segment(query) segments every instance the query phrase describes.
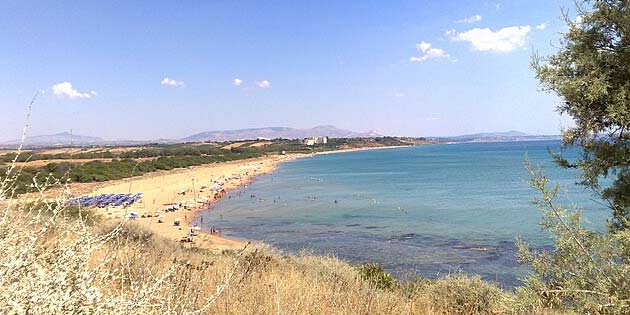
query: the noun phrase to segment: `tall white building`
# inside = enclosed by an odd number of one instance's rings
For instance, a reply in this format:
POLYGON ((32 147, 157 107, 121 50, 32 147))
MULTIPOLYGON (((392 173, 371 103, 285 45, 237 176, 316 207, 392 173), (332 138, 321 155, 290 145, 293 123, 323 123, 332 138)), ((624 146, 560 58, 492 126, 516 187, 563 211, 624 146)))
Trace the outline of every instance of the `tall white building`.
POLYGON ((311 146, 317 144, 327 144, 328 140, 328 137, 326 136, 322 136, 324 137, 313 137, 304 139, 304 144, 308 146, 311 146))

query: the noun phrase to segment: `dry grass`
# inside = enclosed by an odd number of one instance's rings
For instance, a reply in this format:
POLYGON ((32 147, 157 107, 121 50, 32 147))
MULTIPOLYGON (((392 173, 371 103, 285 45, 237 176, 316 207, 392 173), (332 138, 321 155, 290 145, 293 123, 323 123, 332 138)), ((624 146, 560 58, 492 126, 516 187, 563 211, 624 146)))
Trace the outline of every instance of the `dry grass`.
MULTIPOLYGON (((40 160, 35 160, 24 162, 16 162, 15 165, 19 167, 39 167, 44 166, 51 163, 64 163, 64 162, 76 164, 83 164, 96 161, 105 162, 110 162, 119 158, 101 158, 79 159, 75 159, 69 158, 71 159, 62 159, 40 160)), ((134 161, 145 161, 154 160, 159 157, 146 157, 144 158, 135 158, 134 161)))
POLYGON ((251 147, 260 147, 269 145, 273 143, 274 142, 268 141, 260 141, 262 142, 257 142, 250 145, 248 146, 251 147))
POLYGON ((222 147, 220 149, 229 150, 233 148, 237 148, 244 145, 250 144, 252 142, 246 141, 244 142, 238 142, 229 144, 222 147))
POLYGON ((334 258, 308 255, 284 256, 271 249, 261 250, 227 251, 217 254, 201 250, 183 248, 178 244, 161 238, 135 225, 127 225, 100 255, 108 258, 107 270, 120 270, 115 277, 99 284, 108 289, 108 294, 116 295, 125 294, 121 282, 125 282, 128 287, 142 287, 142 284, 167 275, 166 280, 170 285, 155 293, 156 301, 162 301, 158 308, 183 313, 203 309, 209 299, 214 302, 206 308, 209 314, 418 314, 505 314, 508 295, 496 287, 476 278, 454 277, 436 281, 421 281, 397 285, 390 289, 378 289, 375 284, 361 279, 355 267, 334 258), (225 287, 224 291, 217 295, 217 288, 225 287))

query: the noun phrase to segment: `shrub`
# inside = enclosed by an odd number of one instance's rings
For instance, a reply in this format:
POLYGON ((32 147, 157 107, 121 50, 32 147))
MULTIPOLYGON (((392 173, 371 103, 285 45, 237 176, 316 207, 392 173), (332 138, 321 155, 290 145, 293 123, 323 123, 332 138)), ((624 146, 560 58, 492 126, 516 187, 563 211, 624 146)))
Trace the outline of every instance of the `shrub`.
POLYGON ((478 277, 472 277, 461 275, 452 275, 444 278, 433 281, 419 280, 416 285, 416 289, 419 295, 423 296, 425 300, 429 301, 436 314, 452 315, 485 315, 508 313, 508 308, 506 304, 509 296, 498 287, 482 280, 478 277))
POLYGON ((378 288, 383 289, 390 289, 394 286, 396 282, 394 277, 385 271, 380 265, 376 264, 366 264, 358 267, 358 271, 361 279, 365 280, 373 284, 378 288))
POLYGON ((630 314, 630 265, 627 254, 630 247, 630 232, 625 231, 609 232, 598 232, 585 228, 581 212, 577 209, 566 209, 554 202, 559 190, 558 184, 550 187, 549 180, 541 170, 537 170, 527 164, 532 177, 530 184, 542 194, 535 202, 543 214, 541 225, 542 229, 549 232, 554 240, 554 247, 550 250, 532 250, 523 242, 518 243, 519 260, 532 266, 533 272, 524 279, 524 287, 518 289, 519 307, 527 311, 537 311, 543 308, 553 308, 572 311, 582 314, 630 314))

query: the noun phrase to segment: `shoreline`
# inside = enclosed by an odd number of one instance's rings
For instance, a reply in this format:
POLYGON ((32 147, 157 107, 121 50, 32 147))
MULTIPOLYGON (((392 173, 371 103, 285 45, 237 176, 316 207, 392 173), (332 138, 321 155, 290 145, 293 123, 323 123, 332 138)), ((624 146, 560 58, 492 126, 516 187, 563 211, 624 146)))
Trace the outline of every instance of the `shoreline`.
MULTIPOLYGON (((207 222, 203 223, 202 219, 198 218, 198 213, 207 210, 216 202, 233 190, 249 184, 256 176, 273 172, 281 163, 308 156, 301 154, 288 154, 226 162, 192 167, 162 174, 149 174, 137 177, 117 181, 94 189, 91 194, 102 194, 128 192, 137 193, 143 193, 143 201, 126 208, 107 207, 106 221, 113 221, 126 220, 131 212, 137 213, 138 218, 132 221, 141 226, 150 230, 158 235, 177 241, 181 241, 189 237, 189 232, 196 227, 210 227, 207 222), (220 190, 208 189, 212 183, 221 183, 220 190), (165 211, 166 205, 177 205, 178 209, 174 211, 165 211), (175 225, 174 221, 180 221, 179 225, 175 225), (186 190, 184 194, 177 193, 186 190)), ((248 242, 205 232, 204 230, 194 230, 196 236, 192 237, 194 241, 185 243, 196 247, 213 250, 242 249, 248 242)))
POLYGON ((242 249, 249 241, 206 232, 213 227, 209 222, 204 222, 199 213, 211 209, 213 205, 231 192, 249 184, 259 175, 272 173, 283 163, 318 155, 346 153, 350 152, 411 147, 412 145, 407 146, 394 146, 351 148, 307 154, 297 153, 282 155, 277 155, 197 166, 154 174, 148 174, 93 186, 89 189, 91 194, 102 194, 127 192, 134 193, 143 193, 143 201, 126 208, 107 207, 106 221, 128 219, 130 213, 135 212, 139 217, 131 221, 161 236, 178 241, 189 239, 189 232, 194 231, 193 243, 185 243, 197 247, 211 250, 242 249), (164 210, 167 205, 177 205, 184 208, 169 212, 164 210), (221 183, 221 189, 217 191, 204 188, 217 183, 221 183), (180 221, 179 226, 173 225, 176 220, 180 221), (177 193, 187 191, 182 195, 177 193))
MULTIPOLYGON (((274 167, 265 172, 259 173, 238 185, 235 186, 226 191, 226 195, 233 191, 243 187, 252 182, 257 176, 274 172, 278 168, 280 164, 297 160, 297 159, 313 157, 317 155, 339 154, 344 153, 374 150, 404 148, 412 147, 415 145, 406 145, 404 146, 391 146, 373 147, 351 148, 319 152, 308 154, 303 154, 297 153, 289 154, 290 158, 284 159, 274 164, 274 167)), ((241 242, 242 247, 249 242, 258 240, 245 240, 233 237, 219 236, 219 237, 237 242, 241 242)), ((196 216, 200 212, 208 210, 217 202, 221 201, 222 198, 214 200, 208 204, 206 208, 193 211, 196 216)), ((204 231, 202 226, 201 233, 210 235, 204 231)), ((195 216, 193 219, 198 217, 195 216)))

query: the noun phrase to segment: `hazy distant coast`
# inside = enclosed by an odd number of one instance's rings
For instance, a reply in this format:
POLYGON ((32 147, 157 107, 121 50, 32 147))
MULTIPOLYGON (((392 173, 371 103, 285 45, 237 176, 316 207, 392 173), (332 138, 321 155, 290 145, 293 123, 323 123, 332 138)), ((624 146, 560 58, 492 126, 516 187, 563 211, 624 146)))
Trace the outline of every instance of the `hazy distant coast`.
POLYGON ((447 137, 428 137, 428 139, 437 143, 454 143, 477 142, 493 142, 526 141, 537 141, 558 140, 562 139, 560 135, 532 135, 522 132, 513 130, 506 132, 502 132, 480 133, 447 137))
MULTIPOLYGON (((351 131, 327 125, 308 128, 271 127, 229 130, 205 131, 177 139, 117 140, 109 140, 99 137, 63 132, 54 134, 33 136, 27 137, 23 143, 26 148, 66 147, 71 146, 81 147, 104 146, 136 146, 157 144, 162 145, 207 142, 253 141, 279 139, 302 139, 312 137, 347 138, 365 138, 384 137, 375 131, 361 132, 351 131)), ((493 132, 462 135, 456 136, 408 137, 398 137, 438 143, 460 142, 491 142, 524 141, 559 140, 561 135, 533 135, 513 130, 506 132, 493 132)), ((15 149, 21 142, 21 138, 7 141, 0 141, 0 148, 15 149)))

